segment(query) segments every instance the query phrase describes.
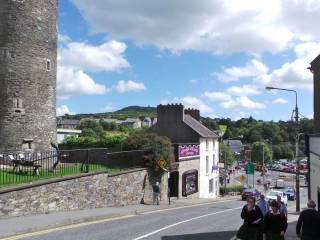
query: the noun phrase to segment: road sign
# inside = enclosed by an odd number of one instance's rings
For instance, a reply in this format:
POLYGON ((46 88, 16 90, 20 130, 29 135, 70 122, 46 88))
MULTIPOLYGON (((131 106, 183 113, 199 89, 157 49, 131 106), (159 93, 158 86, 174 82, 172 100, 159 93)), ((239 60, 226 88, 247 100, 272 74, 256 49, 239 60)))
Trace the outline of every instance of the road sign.
POLYGON ((163 159, 160 159, 158 162, 159 167, 163 169, 167 166, 167 161, 163 159))
POLYGON ((254 174, 255 170, 255 167, 253 163, 248 163, 245 167, 246 174, 254 174))
POLYGON ((240 182, 244 183, 246 180, 247 179, 245 175, 241 175, 239 179, 240 179, 240 182))

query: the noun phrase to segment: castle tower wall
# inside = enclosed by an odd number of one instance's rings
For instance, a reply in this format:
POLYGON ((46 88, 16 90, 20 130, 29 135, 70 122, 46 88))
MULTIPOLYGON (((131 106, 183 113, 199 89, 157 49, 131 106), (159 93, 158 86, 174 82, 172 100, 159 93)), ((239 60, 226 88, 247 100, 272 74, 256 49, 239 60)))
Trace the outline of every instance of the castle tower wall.
POLYGON ((57 60, 57 24, 58 0, 1 0, 0 3, 0 152, 23 151, 43 151, 51 149, 51 142, 56 143, 56 82, 57 60))

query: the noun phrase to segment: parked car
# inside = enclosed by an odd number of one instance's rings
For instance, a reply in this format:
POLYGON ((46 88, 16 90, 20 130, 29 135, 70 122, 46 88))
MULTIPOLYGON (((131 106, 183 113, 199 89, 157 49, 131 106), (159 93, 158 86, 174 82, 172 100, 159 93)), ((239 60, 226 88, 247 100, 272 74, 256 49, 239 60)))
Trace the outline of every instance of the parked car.
POLYGON ((244 189, 241 196, 242 196, 242 200, 246 200, 249 197, 256 197, 254 198, 259 199, 261 194, 257 189, 253 188, 246 188, 248 189, 244 189))
POLYGON ((285 204, 287 205, 288 200, 287 196, 284 192, 280 191, 273 191, 275 190, 271 191, 268 193, 267 193, 266 197, 265 197, 267 201, 271 202, 273 200, 277 200, 277 196, 280 196, 281 197, 281 201, 285 204))
POLYGON ((294 189, 290 187, 288 187, 284 192, 286 195, 288 200, 290 200, 294 201, 296 198, 296 194, 294 189))

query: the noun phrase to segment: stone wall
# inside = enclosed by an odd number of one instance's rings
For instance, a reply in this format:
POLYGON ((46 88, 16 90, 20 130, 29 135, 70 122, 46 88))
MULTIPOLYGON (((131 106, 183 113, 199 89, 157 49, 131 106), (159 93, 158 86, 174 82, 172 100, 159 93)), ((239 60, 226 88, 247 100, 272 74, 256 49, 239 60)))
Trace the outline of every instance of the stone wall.
MULTIPOLYGON (((157 181, 147 169, 136 169, 116 174, 110 175, 106 173, 98 174, 66 179, 62 181, 51 182, 23 189, 11 191, 0 191, 0 217, 15 216, 49 213, 59 211, 68 211, 84 209, 99 208, 114 206, 122 206, 126 205, 139 204, 142 198, 148 203, 152 203, 152 184, 157 181)), ((166 200, 166 195, 164 192, 161 199, 166 200)), ((166 181, 164 181, 163 189, 166 189, 166 181)))

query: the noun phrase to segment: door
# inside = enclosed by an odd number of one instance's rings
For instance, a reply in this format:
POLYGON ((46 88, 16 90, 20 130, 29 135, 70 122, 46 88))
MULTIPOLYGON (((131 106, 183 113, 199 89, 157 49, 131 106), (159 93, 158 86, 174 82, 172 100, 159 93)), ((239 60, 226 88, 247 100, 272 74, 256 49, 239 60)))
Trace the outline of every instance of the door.
POLYGON ((170 173, 169 183, 168 186, 169 184, 170 193, 170 197, 178 197, 179 191, 179 172, 177 171, 175 171, 170 173))

